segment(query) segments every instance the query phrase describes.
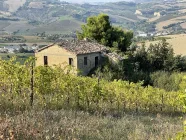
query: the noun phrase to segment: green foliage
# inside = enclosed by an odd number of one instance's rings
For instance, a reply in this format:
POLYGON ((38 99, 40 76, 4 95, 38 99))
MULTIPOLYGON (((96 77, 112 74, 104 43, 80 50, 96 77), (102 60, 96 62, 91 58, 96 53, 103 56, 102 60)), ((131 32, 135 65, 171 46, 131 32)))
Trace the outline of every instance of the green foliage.
POLYGON ((157 71, 159 72, 155 72, 150 75, 151 79, 151 82, 153 86, 154 87, 162 89, 165 89, 167 91, 176 91, 180 90, 180 84, 182 83, 183 79, 182 80, 183 74, 179 73, 173 73, 162 71, 157 71))
MULTIPOLYGON (((15 63, 15 58, 13 58, 8 61, 0 60, 0 114, 6 114, 6 118, 9 118, 12 113, 14 118, 15 119, 7 119, 7 127, 4 126, 0 128, 1 134, 1 138, 12 136, 12 134, 9 134, 10 130, 15 132, 15 138, 20 138, 24 139, 31 138, 46 138, 44 137, 58 138, 64 131, 64 138, 69 138, 73 137, 84 138, 84 136, 93 136, 94 133, 90 133, 91 130, 93 132, 98 129, 102 135, 103 130, 113 131, 116 136, 110 135, 109 138, 113 137, 113 139, 131 135, 131 138, 138 138, 142 138, 141 133, 139 136, 133 131, 128 132, 129 127, 132 131, 135 125, 131 125, 135 120, 130 116, 130 125, 126 124, 121 126, 128 126, 123 128, 122 133, 119 130, 107 129, 111 127, 116 128, 115 123, 109 123, 117 120, 112 118, 108 122, 108 124, 96 125, 97 127, 91 129, 87 123, 90 122, 102 123, 96 120, 88 119, 88 117, 83 118, 78 116, 83 114, 77 110, 87 111, 92 113, 106 115, 111 115, 118 117, 125 113, 125 118, 122 120, 126 120, 126 112, 143 112, 158 113, 156 112, 165 113, 175 113, 180 112, 185 113, 186 98, 185 93, 185 83, 186 81, 184 75, 180 86, 179 84, 181 90, 176 92, 174 91, 169 92, 156 88, 150 86, 146 87, 141 86, 143 83, 130 83, 127 81, 118 80, 110 81, 95 78, 76 76, 66 72, 67 68, 62 69, 58 66, 52 67, 34 67, 34 75, 31 74, 32 67, 31 66, 35 60, 35 58, 31 58, 26 61, 24 65, 20 65, 19 63, 15 63), (31 85, 30 81, 33 75, 34 79, 34 105, 32 109, 29 105, 29 101, 31 90, 31 85), (63 112, 61 109, 74 110, 72 115, 75 118, 72 124, 72 118, 65 117, 64 114, 68 116, 68 111, 63 112), (87 134, 83 132, 87 129, 80 129, 85 127, 80 125, 80 119, 88 126, 87 134), (63 120, 69 120, 68 124, 63 120), (66 119, 60 120, 61 116, 66 119), (71 126, 74 126, 71 132, 71 126), (20 115, 14 115, 16 114, 22 114, 20 115), (63 126, 59 126, 60 123, 63 126), (124 136, 123 132, 126 132, 124 136)), ((138 121, 142 119, 140 123, 145 125, 142 127, 147 134, 144 138, 150 137, 148 132, 152 132, 152 136, 157 138, 157 134, 161 131, 159 127, 157 128, 157 123, 161 123, 161 127, 163 131, 161 134, 166 131, 166 138, 174 136, 174 131, 178 131, 180 129, 177 129, 168 133, 166 128, 169 128, 167 118, 162 122, 162 118, 155 117, 153 120, 150 117, 144 118, 144 116, 138 117, 138 121), (148 124, 149 129, 146 128, 148 124)), ((177 137, 182 138, 186 133, 179 133, 177 137)), ((4 120, 0 116, 0 121, 4 124, 4 120)), ((94 139, 98 138, 94 134, 94 139)), ((122 128, 119 124, 118 128, 122 128)), ((100 135, 99 139, 103 139, 100 135)), ((175 118, 177 123, 179 121, 175 118)), ((163 135, 162 139, 165 138, 163 135)))
POLYGON ((128 47, 129 47, 131 43, 131 39, 133 38, 133 33, 130 31, 125 31, 118 27, 113 27, 110 22, 109 17, 110 16, 103 14, 99 14, 101 15, 89 17, 87 20, 87 24, 86 25, 82 25, 82 33, 77 32, 78 39, 80 39, 89 38, 97 41, 102 44, 106 46, 112 47, 116 47, 120 50, 122 51, 126 51, 128 47))
POLYGON ((138 69, 143 71, 146 72, 152 72, 160 70, 172 72, 170 71, 185 71, 185 65, 186 61, 185 58, 179 55, 178 56, 174 56, 173 48, 171 47, 169 43, 167 43, 165 39, 162 39, 162 41, 154 45, 152 44, 147 48, 146 48, 144 43, 141 47, 138 47, 134 54, 130 55, 130 59, 132 59, 134 64, 135 63, 138 64, 138 69))
POLYGON ((23 36, 4 36, 0 37, 0 42, 3 43, 11 43, 9 42, 14 43, 25 43, 26 41, 23 36))
POLYGON ((14 57, 16 58, 15 62, 19 62, 20 64, 24 64, 26 60, 30 57, 33 57, 35 55, 32 53, 23 53, 9 54, 8 55, 5 53, 0 53, 0 59, 5 60, 9 60, 14 57))
POLYGON ((21 46, 20 47, 18 51, 17 50, 13 52, 18 53, 34 53, 34 51, 32 50, 28 50, 21 46))
MULTIPOLYGON (((186 58, 180 55, 175 56, 172 47, 168 44, 164 38, 160 42, 154 45, 151 44, 149 48, 147 48, 144 43, 141 47, 131 46, 131 48, 126 53, 128 57, 121 62, 123 65, 120 64, 121 70, 119 71, 123 71, 119 76, 112 78, 118 79, 122 79, 131 81, 136 83, 140 81, 144 81, 144 86, 151 85, 158 88, 164 89, 168 91, 175 91, 179 90, 179 85, 182 80, 181 79, 182 74, 174 73, 175 72, 185 72, 186 70, 186 58)), ((113 73, 118 73, 117 69, 119 68, 115 67, 116 71, 113 71, 113 73)), ((114 75, 116 74, 111 74, 114 75)))
POLYGON ((49 67, 36 67, 33 69, 34 75, 31 74, 32 69, 31 65, 35 59, 30 59, 28 62, 27 60, 23 66, 18 63, 14 64, 14 58, 9 61, 0 60, 0 95, 3 100, 3 104, 0 104, 0 110, 6 110, 14 108, 14 102, 20 101, 20 106, 17 107, 23 110, 29 101, 29 93, 31 93, 32 89, 31 87, 34 85, 34 104, 38 105, 42 108, 54 109, 58 109, 65 108, 79 110, 86 110, 95 112, 96 111, 104 113, 113 112, 121 113, 126 111, 145 112, 185 112, 185 108, 182 107, 186 104, 185 99, 185 93, 181 91, 173 92, 175 91, 167 92, 167 91, 151 87, 151 86, 146 87, 140 86, 144 83, 134 83, 126 81, 119 80, 109 81, 101 79, 85 77, 79 77, 69 74, 72 72, 66 73, 68 69, 62 69, 57 66, 53 68, 49 67), (32 76, 34 77, 34 84, 30 83, 32 76), (9 104, 5 103, 8 102, 9 104), (8 107, 13 106, 10 108, 8 107))
POLYGON ((174 54, 173 50, 170 46, 166 41, 164 38, 160 43, 153 45, 151 44, 147 51, 148 55, 148 59, 150 62, 153 70, 165 70, 169 71, 172 70, 172 63, 174 58, 174 54))
POLYGON ((186 137, 186 121, 184 121, 183 126, 184 124, 183 131, 184 132, 180 132, 176 134, 176 137, 171 139, 172 140, 184 140, 186 137))

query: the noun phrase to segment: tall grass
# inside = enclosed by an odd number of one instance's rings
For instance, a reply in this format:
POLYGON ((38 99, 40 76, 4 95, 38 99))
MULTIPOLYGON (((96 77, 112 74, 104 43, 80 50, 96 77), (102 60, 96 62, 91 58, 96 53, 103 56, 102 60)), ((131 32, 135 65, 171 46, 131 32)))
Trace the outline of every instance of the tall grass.
POLYGON ((27 110, 22 113, 18 113, 13 115, 5 114, 1 114, 0 121, 0 139, 6 139, 10 138, 18 140, 33 140, 37 139, 38 140, 51 139, 56 140, 60 139, 75 140, 164 140, 175 137, 175 135, 177 132, 182 130, 182 119, 178 117, 164 116, 159 115, 135 114, 124 114, 121 118, 117 118, 110 116, 106 116, 92 115, 86 112, 81 112, 61 110, 57 111, 47 110, 41 110, 33 109, 31 110, 27 110))

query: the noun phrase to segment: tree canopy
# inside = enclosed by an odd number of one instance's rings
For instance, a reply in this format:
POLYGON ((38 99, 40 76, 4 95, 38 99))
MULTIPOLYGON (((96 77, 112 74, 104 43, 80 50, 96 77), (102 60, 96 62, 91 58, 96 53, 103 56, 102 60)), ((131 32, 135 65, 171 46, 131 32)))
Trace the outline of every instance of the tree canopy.
POLYGON ((87 19, 87 24, 82 26, 81 28, 82 30, 81 34, 79 31, 77 34, 78 39, 82 39, 87 38, 95 40, 101 44, 102 44, 109 47, 115 47, 124 52, 125 51, 126 51, 129 46, 130 46, 132 42, 131 40, 133 37, 133 32, 124 30, 121 28, 112 26, 109 19, 109 16, 104 14, 99 14, 98 16, 94 16, 90 17, 87 19))
POLYGON ((170 45, 169 42, 168 44, 164 38, 162 41, 156 44, 150 44, 150 45, 146 50, 144 45, 143 45, 137 49, 136 53, 134 55, 135 63, 139 64, 138 65, 138 69, 145 71, 151 72, 159 70, 172 71, 176 69, 177 69, 174 64, 174 60, 175 60, 173 49, 170 45))

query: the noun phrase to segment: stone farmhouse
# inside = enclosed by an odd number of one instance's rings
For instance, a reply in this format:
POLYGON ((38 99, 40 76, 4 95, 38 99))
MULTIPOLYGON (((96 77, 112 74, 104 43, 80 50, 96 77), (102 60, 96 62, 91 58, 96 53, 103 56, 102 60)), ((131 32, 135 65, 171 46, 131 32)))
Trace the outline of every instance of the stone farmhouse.
POLYGON ((88 75, 89 72, 94 68, 101 64, 103 52, 105 52, 107 51, 106 47, 97 43, 85 40, 74 40, 70 41, 66 40, 63 40, 63 41, 56 43, 53 44, 37 50, 36 49, 35 56, 37 60, 36 61, 36 66, 43 66, 47 65, 48 66, 59 65, 62 67, 69 65, 73 66, 75 69, 79 70, 81 75, 88 75))

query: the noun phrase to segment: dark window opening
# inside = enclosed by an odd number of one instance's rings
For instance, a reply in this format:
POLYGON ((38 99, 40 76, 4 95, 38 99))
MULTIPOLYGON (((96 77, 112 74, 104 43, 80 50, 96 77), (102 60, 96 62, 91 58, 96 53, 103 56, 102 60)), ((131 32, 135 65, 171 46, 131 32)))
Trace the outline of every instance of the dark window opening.
POLYGON ((87 59, 87 57, 84 57, 84 65, 87 65, 88 64, 87 59))
POLYGON ((44 56, 44 65, 47 66, 48 64, 48 57, 46 56, 44 56))
POLYGON ((69 58, 69 65, 73 66, 73 58, 69 58))
POLYGON ((95 56, 95 67, 97 67, 99 63, 98 55, 96 58, 95 56))

